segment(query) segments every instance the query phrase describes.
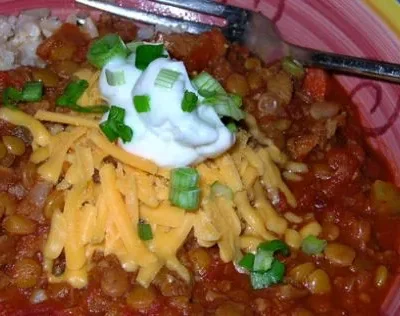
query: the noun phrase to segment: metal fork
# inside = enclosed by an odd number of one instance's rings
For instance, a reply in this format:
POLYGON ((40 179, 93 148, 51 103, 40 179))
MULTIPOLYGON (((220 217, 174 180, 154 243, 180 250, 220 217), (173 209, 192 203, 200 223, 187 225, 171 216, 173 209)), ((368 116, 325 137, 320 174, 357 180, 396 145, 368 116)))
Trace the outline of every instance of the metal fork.
MULTIPOLYGON (((325 52, 301 47, 287 42, 283 40, 275 26, 269 19, 258 13, 228 5, 217 3, 211 0, 154 0, 153 2, 167 5, 172 8, 178 8, 215 17, 223 18, 226 25, 220 28, 224 35, 232 42, 239 42, 247 47, 265 62, 269 63, 285 56, 290 56, 298 62, 306 66, 318 67, 348 74, 368 77, 400 83, 400 65, 374 60, 325 52)), ((107 2, 92 0, 75 0, 76 3, 148 24, 155 24, 174 29, 180 29, 185 32, 198 34, 210 30, 217 26, 186 19, 180 19, 145 11, 135 8, 126 8, 107 2)))

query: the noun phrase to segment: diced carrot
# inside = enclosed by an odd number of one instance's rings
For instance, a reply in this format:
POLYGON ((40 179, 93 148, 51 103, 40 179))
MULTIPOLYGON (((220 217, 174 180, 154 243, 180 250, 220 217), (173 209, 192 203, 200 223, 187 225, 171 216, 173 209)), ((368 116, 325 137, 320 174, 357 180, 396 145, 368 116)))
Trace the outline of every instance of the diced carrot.
POLYGON ((309 68, 307 70, 305 78, 303 82, 303 90, 308 94, 316 101, 323 101, 327 93, 329 79, 328 75, 324 70, 315 68, 309 68))

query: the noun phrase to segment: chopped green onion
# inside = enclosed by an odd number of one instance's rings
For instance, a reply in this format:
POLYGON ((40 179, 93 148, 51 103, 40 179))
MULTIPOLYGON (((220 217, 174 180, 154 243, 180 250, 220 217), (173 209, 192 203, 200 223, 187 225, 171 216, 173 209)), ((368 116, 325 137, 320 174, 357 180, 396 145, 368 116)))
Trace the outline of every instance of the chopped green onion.
POLYGON ((251 253, 246 253, 238 263, 239 266, 249 271, 252 271, 255 258, 255 255, 251 253))
POLYGON ((65 89, 63 93, 56 101, 56 105, 60 107, 65 107, 77 112, 86 113, 100 113, 98 114, 106 113, 109 109, 109 107, 105 105, 90 106, 84 107, 77 104, 78 101, 88 87, 89 85, 88 81, 84 80, 77 80, 69 83, 65 89))
POLYGON ((100 123, 99 127, 107 138, 108 138, 109 141, 113 142, 118 139, 119 135, 118 132, 113 124, 111 124, 107 121, 103 121, 105 122, 100 123))
POLYGON ((171 170, 170 181, 171 187, 180 190, 189 190, 198 188, 200 176, 197 170, 193 168, 185 167, 181 167, 183 168, 176 168, 171 170))
POLYGON ((119 132, 119 136, 122 140, 125 143, 131 141, 133 136, 133 130, 128 126, 124 124, 118 124, 117 127, 119 132))
POLYGON ((189 211, 198 209, 200 202, 200 189, 182 190, 172 187, 171 189, 170 187, 169 199, 173 205, 174 205, 189 211))
POLYGON ((126 44, 127 48, 133 53, 135 53, 138 47, 144 44, 145 44, 145 42, 137 41, 132 41, 134 42, 130 42, 126 44))
POLYGON ((260 249, 256 253, 253 267, 252 271, 260 272, 264 272, 270 269, 272 263, 274 259, 273 252, 260 249))
POLYGON ((109 106, 105 105, 89 106, 85 106, 85 107, 74 104, 76 105, 64 106, 60 106, 63 107, 67 107, 72 110, 76 112, 85 113, 93 113, 102 114, 106 113, 109 109, 109 106))
POLYGON ((209 105, 213 106, 216 112, 221 116, 228 117, 232 118, 237 121, 244 119, 245 115, 243 111, 237 106, 237 101, 236 97, 233 98, 229 95, 225 95, 219 94, 217 95, 203 100, 203 104, 209 105))
POLYGON ((211 197, 220 196, 224 197, 229 200, 233 200, 233 193, 232 189, 227 186, 223 184, 218 181, 215 181, 211 186, 211 197))
POLYGON ((242 102, 242 97, 238 96, 240 95, 234 94, 230 94, 230 96, 233 102, 236 106, 240 108, 241 106, 242 108, 243 100, 242 102))
POLYGON ((185 167, 183 168, 178 168, 171 170, 170 183, 169 199, 173 205, 177 206, 186 210, 195 210, 199 207, 200 201, 199 179, 200 177, 198 171, 193 168, 185 167))
POLYGON ((215 96, 218 93, 215 91, 210 91, 202 89, 199 89, 198 91, 199 95, 205 98, 207 98, 215 96))
POLYGON ((138 234, 141 240, 145 241, 153 239, 153 235, 151 226, 150 224, 138 222, 138 234))
POLYGON ((237 133, 238 129, 235 123, 233 122, 229 122, 226 126, 230 132, 234 134, 237 133))
POLYGON ((139 113, 149 112, 151 108, 150 107, 150 97, 147 95, 135 95, 133 99, 133 101, 136 111, 139 113))
POLYGON ((251 283, 254 289, 262 289, 281 282, 285 272, 285 268, 284 264, 274 257, 276 252, 280 252, 285 256, 289 255, 289 249, 286 244, 279 240, 273 240, 273 241, 260 244, 257 249, 257 253, 255 255, 249 254, 243 257, 239 264, 239 265, 250 272, 251 283))
POLYGON ((320 239, 312 235, 309 235, 302 241, 301 250, 305 253, 309 255, 313 255, 317 254, 322 253, 325 248, 327 244, 327 240, 320 239))
POLYGON ((110 86, 117 86, 122 85, 126 83, 125 78, 125 74, 123 70, 115 71, 111 71, 107 69, 106 69, 105 73, 107 82, 110 86))
POLYGON ((87 55, 87 58, 90 63, 98 68, 102 68, 112 59, 116 57, 126 58, 128 53, 128 49, 119 35, 115 34, 109 34, 93 42, 89 48, 87 55))
POLYGON ((7 107, 14 107, 18 104, 17 103, 21 101, 22 96, 22 92, 12 87, 7 87, 3 92, 2 98, 3 100, 3 105, 7 107))
POLYGON ((206 72, 202 72, 194 78, 193 78, 192 82, 199 92, 200 95, 205 96, 209 93, 212 97, 216 94, 226 94, 225 90, 224 89, 220 83, 208 73, 206 72))
POLYGON ((291 57, 287 56, 288 57, 283 58, 282 63, 282 68, 288 73, 292 75, 297 78, 301 78, 304 76, 305 72, 303 67, 299 62, 295 60, 291 57))
POLYGON ((25 83, 25 84, 22 91, 22 100, 24 101, 31 102, 35 102, 41 100, 43 93, 43 83, 38 81, 32 81, 25 83))
POLYGON ((184 92, 184 96, 182 100, 181 106, 183 111, 186 112, 191 112, 196 108, 198 100, 198 96, 194 93, 187 90, 184 92))
POLYGON ((155 80, 155 86, 164 88, 171 89, 181 74, 181 73, 170 69, 164 68, 162 68, 159 72, 155 80))
POLYGON ((115 106, 111 106, 107 121, 103 122, 99 125, 101 130, 105 135, 111 142, 115 141, 118 137, 121 138, 124 143, 131 141, 132 137, 133 137, 133 133, 132 129, 128 126, 124 124, 125 113, 125 109, 115 106))
POLYGON ((253 272, 250 274, 252 287, 255 289, 262 289, 270 286, 276 284, 280 283, 283 279, 285 271, 285 267, 283 263, 276 259, 274 259, 271 265, 271 268, 265 272, 253 272))
POLYGON ((77 80, 69 83, 65 89, 63 95, 60 96, 56 101, 56 105, 68 107, 76 104, 79 99, 83 94, 88 87, 89 85, 88 81, 84 80, 77 80))
POLYGON ((119 123, 124 121, 126 111, 123 108, 115 106, 111 106, 108 118, 108 120, 119 123))
POLYGON ((145 70, 151 62, 161 57, 163 57, 164 49, 164 45, 162 44, 156 45, 142 44, 144 45, 139 45, 136 49, 136 55, 135 64, 136 68, 140 69, 141 70, 145 70))
POLYGON ((289 247, 282 241, 277 239, 268 242, 264 242, 262 243, 258 246, 258 250, 270 251, 271 252, 274 254, 278 252, 285 256, 289 256, 290 252, 290 251, 289 247))

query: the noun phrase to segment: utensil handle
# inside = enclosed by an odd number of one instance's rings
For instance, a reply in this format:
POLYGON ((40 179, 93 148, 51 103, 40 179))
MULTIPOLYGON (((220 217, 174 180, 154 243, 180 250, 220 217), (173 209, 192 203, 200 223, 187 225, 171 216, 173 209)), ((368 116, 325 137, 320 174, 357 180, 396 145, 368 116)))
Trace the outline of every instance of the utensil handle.
POLYGON ((289 49, 290 55, 304 65, 309 66, 313 66, 345 73, 359 75, 377 79, 400 83, 400 65, 381 61, 361 58, 338 54, 323 52, 293 45, 289 45, 289 49))

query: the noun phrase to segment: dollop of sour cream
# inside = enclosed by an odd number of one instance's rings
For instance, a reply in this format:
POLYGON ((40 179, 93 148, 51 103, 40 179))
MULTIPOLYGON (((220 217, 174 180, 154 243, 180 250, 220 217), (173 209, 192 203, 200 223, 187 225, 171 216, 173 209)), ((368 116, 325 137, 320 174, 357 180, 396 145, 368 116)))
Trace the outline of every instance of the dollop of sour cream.
MULTIPOLYGON (((132 141, 125 143, 119 140, 119 145, 125 150, 139 156, 150 160, 162 167, 180 167, 198 163, 208 158, 216 157, 229 149, 235 142, 235 135, 226 128, 212 106, 206 105, 199 105, 191 112, 183 112, 181 105, 185 90, 196 93, 201 101, 201 97, 193 86, 183 63, 169 58, 161 58, 154 60, 143 72, 135 67, 135 54, 133 53, 127 59, 115 58, 105 65, 101 72, 99 83, 101 93, 108 103, 125 109, 125 124, 132 128, 133 132, 132 141), (179 78, 170 89, 154 85, 159 71, 164 68, 179 72, 179 78), (132 99, 137 95, 147 95, 150 99, 150 112, 137 113, 132 99), (123 71, 125 75, 125 84, 113 86, 108 83, 106 76, 106 70, 113 71, 123 71)), ((107 119, 108 114, 104 114, 103 121, 107 119)))

